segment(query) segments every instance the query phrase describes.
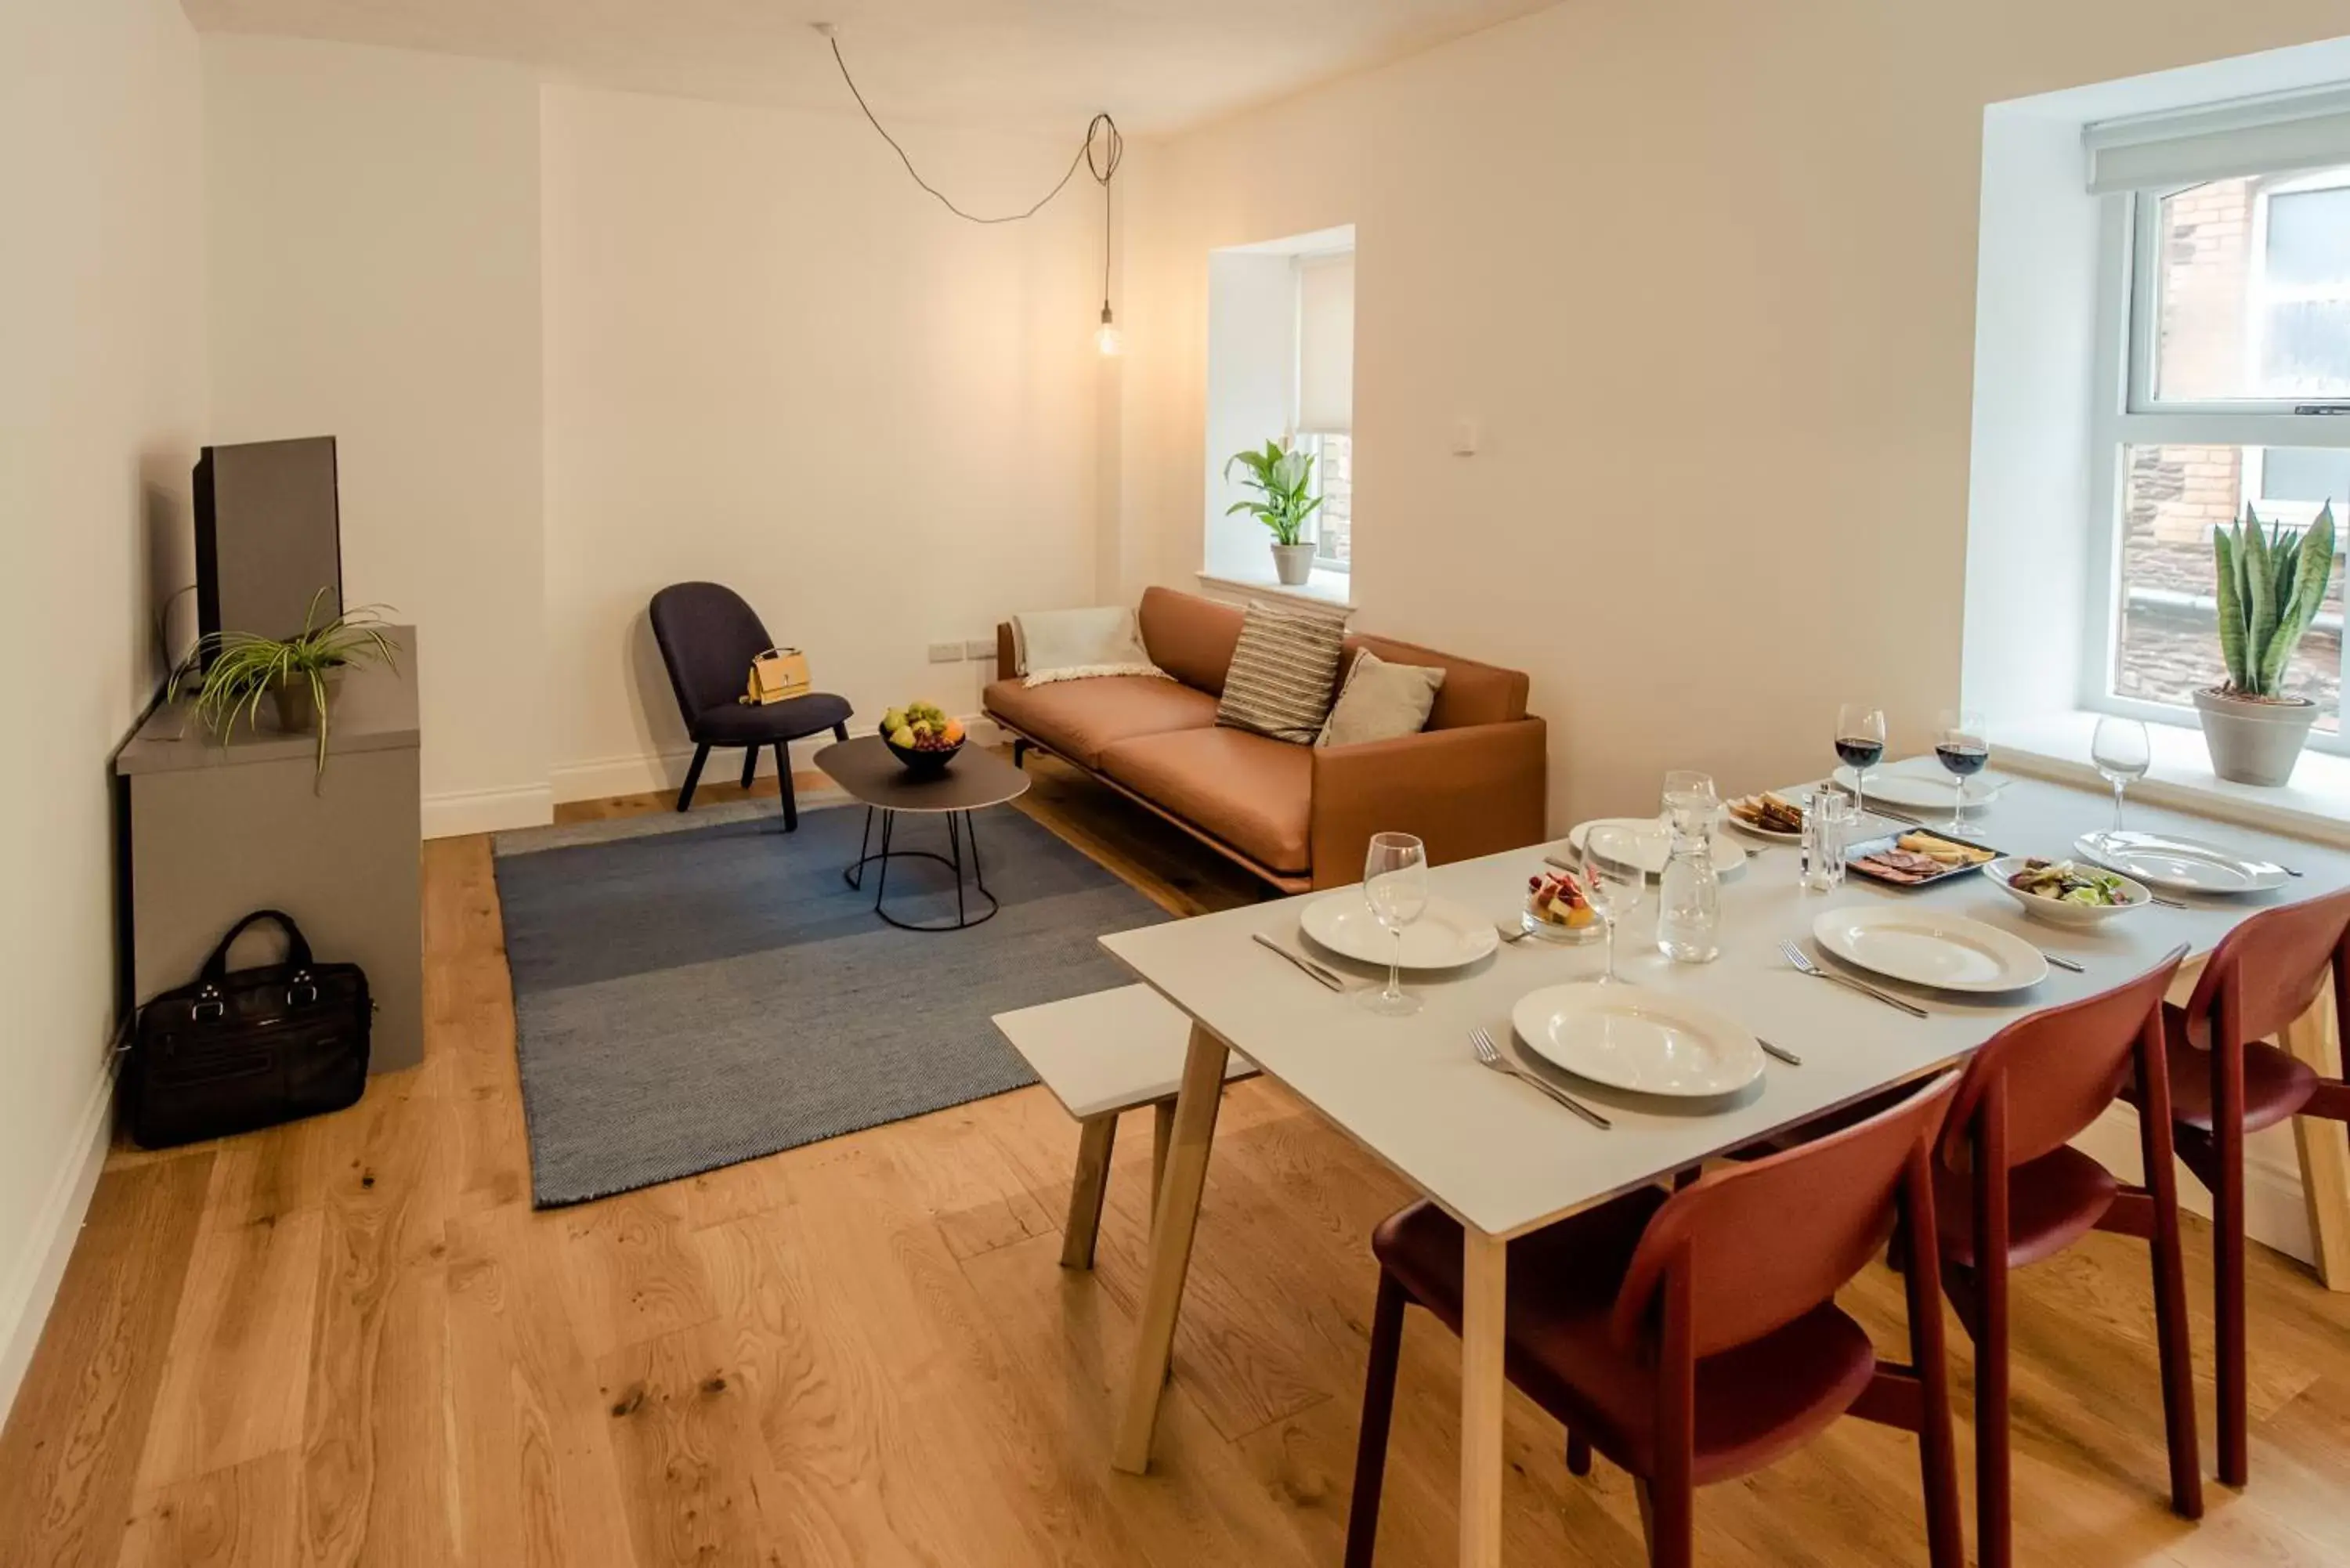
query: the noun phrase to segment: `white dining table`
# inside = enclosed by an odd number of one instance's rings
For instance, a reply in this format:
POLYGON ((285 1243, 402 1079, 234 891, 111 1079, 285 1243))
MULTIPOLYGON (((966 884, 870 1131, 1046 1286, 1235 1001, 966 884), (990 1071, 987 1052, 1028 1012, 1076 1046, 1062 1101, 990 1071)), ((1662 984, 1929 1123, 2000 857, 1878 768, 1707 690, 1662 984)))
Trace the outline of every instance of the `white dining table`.
MULTIPOLYGON (((1122 1471, 1145 1471, 1183 1290, 1229 1051, 1238 1051, 1461 1224, 1464 1246, 1459 1561, 1466 1568, 1492 1568, 1501 1562, 1503 1408, 1503 1312, 1508 1241, 1837 1107, 1959 1062, 2013 1019, 2125 981, 2182 944, 2200 955, 2251 912, 2350 886, 2350 852, 2133 804, 2128 826, 2200 838, 2303 873, 2274 893, 2183 898, 2188 908, 2149 907, 2089 930, 2037 923, 1981 876, 1903 891, 1851 879, 1831 893, 1804 891, 1794 847, 1764 847, 1721 886, 1721 956, 1705 965, 1674 963, 1654 948, 1654 889, 1621 931, 1618 972, 1634 982, 1707 1002, 1803 1060, 1799 1067, 1770 1060, 1761 1079, 1727 1099, 1672 1102, 1555 1076, 1614 1122, 1604 1131, 1475 1060, 1468 1033, 1478 1025, 1538 1071, 1555 1073, 1513 1043, 1512 1005, 1533 990, 1596 973, 1599 948, 1521 940, 1462 970, 1406 976, 1424 1005, 1409 1018, 1378 1017, 1253 941, 1261 932, 1369 984, 1378 971, 1309 948, 1299 929, 1301 909, 1316 898, 1361 896, 1359 888, 1325 891, 1101 937, 1104 948, 1192 1020, 1190 1047, 1153 1225, 1149 1269, 1112 1461, 1122 1471), (1792 938, 1818 958, 1810 931, 1823 909, 1903 902, 1974 917, 2079 962, 2085 973, 2056 969, 2021 993, 1961 997, 1881 981, 1929 1010, 1924 1020, 1790 968, 1776 944, 1792 938)), ((2077 835, 2111 826, 2111 798, 2037 780, 2014 777, 1969 824, 1969 837, 2008 852, 2072 858, 2077 835)), ((1566 856, 1562 841, 1431 868, 1430 893, 1512 923, 1546 853, 1566 856)), ((2320 1251, 2350 1246, 2350 1161, 2338 1127, 2320 1123, 2302 1146, 2314 1221, 2328 1209, 2320 1251)), ((2331 1049, 2330 1021, 2321 1040, 2313 1022, 2287 1046, 2311 1057, 2331 1049)))

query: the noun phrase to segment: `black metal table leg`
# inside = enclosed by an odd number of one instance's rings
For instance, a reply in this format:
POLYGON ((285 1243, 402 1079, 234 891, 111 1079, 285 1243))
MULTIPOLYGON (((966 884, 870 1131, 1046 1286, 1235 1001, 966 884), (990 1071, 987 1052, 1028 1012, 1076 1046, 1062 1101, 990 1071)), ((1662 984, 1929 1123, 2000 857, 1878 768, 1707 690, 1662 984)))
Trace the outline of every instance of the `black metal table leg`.
POLYGON ((888 808, 869 806, 856 863, 842 871, 844 883, 861 892, 863 867, 878 861, 882 868, 877 881, 874 911, 885 923, 907 930, 940 932, 968 929, 993 918, 1001 907, 997 898, 985 886, 978 851, 974 818, 970 811, 945 811, 950 852, 944 856, 927 849, 899 849, 895 846, 894 833, 898 813, 888 808), (953 877, 957 909, 953 921, 918 922, 899 919, 885 907, 889 862, 894 858, 929 858, 949 868, 953 877), (986 907, 975 916, 966 888, 963 845, 966 836, 970 843, 970 881, 986 907), (872 817, 877 810, 882 822, 878 848, 872 846, 872 817))

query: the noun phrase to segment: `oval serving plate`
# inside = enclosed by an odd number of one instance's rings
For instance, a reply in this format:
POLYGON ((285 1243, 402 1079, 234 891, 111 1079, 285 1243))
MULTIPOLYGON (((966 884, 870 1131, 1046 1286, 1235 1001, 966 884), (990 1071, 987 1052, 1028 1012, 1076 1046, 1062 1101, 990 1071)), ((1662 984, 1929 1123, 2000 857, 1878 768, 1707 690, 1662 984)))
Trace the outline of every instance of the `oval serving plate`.
POLYGON ((2197 893, 2229 894, 2270 890, 2286 885, 2290 876, 2280 865, 2235 855, 2220 846, 2192 839, 2131 831, 2085 834, 2074 842, 2077 854, 2155 888, 2197 893))
POLYGON ((1521 999, 1512 1011, 1513 1026, 1530 1050, 1558 1067, 1593 1082, 1645 1094, 1709 1098, 1732 1093, 1752 1082, 1764 1072, 1765 1057, 1755 1037, 1730 1016, 1691 999, 1629 984, 1598 985, 1584 982, 1543 988, 1521 999))
MULTIPOLYGON (((1450 970, 1474 962, 1497 950, 1500 937, 1493 921, 1454 901, 1430 897, 1419 919, 1404 928, 1400 962, 1405 969, 1450 970)), ((1397 951, 1395 936, 1377 923, 1359 888, 1329 895, 1306 905, 1300 914, 1300 929, 1316 944, 1344 957, 1385 967, 1397 951)))
POLYGON ((1980 993, 2012 992, 2045 980, 2050 968, 2039 950, 2017 936, 1983 922, 1920 907, 1869 905, 1824 910, 1814 921, 1814 935, 1821 949, 1852 966, 1889 978, 1946 991, 1980 993))

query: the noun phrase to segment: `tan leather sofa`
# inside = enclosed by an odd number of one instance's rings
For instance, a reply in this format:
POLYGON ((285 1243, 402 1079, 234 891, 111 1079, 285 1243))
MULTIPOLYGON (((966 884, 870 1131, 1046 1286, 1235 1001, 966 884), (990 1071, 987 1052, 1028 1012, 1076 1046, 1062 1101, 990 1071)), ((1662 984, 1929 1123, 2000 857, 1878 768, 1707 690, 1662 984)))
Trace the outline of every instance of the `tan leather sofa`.
POLYGON ((1145 592, 1139 609, 1141 638, 1153 662, 1175 680, 1107 676, 1026 687, 1016 675, 1011 627, 998 627, 998 679, 984 691, 985 712, 1015 737, 1015 753, 1030 746, 1049 752, 1186 830, 1285 893, 1359 881, 1368 836, 1378 830, 1418 835, 1438 864, 1540 841, 1545 831, 1546 738, 1544 721, 1526 715, 1527 675, 1391 639, 1360 634, 1347 638, 1339 678, 1359 647, 1390 661, 1444 668, 1447 674, 1425 729, 1417 735, 1329 749, 1288 743, 1213 723, 1244 616, 1239 607, 1156 587, 1145 592))

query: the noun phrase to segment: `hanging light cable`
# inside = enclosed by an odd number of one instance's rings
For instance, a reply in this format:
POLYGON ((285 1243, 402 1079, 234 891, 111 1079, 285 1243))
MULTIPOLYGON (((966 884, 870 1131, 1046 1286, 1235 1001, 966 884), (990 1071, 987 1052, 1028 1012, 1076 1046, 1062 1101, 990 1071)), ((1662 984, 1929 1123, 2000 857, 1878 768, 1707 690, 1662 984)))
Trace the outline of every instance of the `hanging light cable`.
POLYGON ((1034 216, 1063 192, 1082 164, 1105 192, 1104 296, 1099 326, 1094 338, 1101 354, 1111 357, 1122 352, 1122 335, 1115 322, 1109 297, 1111 244, 1112 182, 1122 159, 1123 140, 1113 119, 1106 112, 1097 114, 1089 123, 1083 142, 1062 176, 1049 191, 1024 210, 995 215, 981 215, 967 212, 921 176, 907 151, 879 120, 858 87, 840 50, 834 24, 822 22, 813 25, 828 45, 846 85, 868 123, 897 155, 915 183, 957 217, 974 223, 989 225, 1020 222, 1034 216))

